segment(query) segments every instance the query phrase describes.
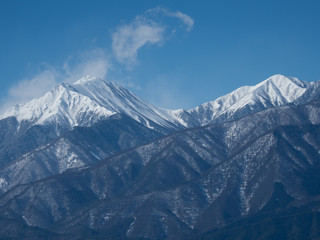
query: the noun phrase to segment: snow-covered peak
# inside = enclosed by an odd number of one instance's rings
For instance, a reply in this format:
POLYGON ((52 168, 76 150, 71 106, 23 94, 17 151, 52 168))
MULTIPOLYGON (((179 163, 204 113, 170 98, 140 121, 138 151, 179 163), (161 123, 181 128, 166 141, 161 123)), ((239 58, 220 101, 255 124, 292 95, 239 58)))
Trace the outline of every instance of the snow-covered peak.
POLYGON ((313 83, 308 83, 298 79, 277 74, 254 86, 247 86, 241 87, 232 92, 213 101, 205 103, 193 109, 187 110, 190 114, 197 117, 201 125, 204 125, 209 123, 223 115, 228 118, 240 110, 245 109, 251 109, 252 113, 266 108, 286 105, 295 101, 303 95, 309 87, 312 87, 313 83))
POLYGON ((164 127, 172 127, 174 126, 173 122, 176 122, 170 114, 168 114, 165 110, 159 109, 148 103, 144 101, 131 92, 125 88, 115 83, 102 80, 98 78, 86 77, 86 80, 80 80, 71 85, 78 92, 89 97, 99 104, 114 112, 123 113, 131 117, 137 121, 142 123, 148 127, 152 128, 152 122, 164 127))
POLYGON ((105 119, 116 113, 123 113, 129 116, 148 127, 153 129, 155 125, 167 128, 179 128, 196 126, 237 118, 263 110, 272 107, 276 107, 294 103, 308 95, 313 96, 313 91, 309 91, 309 94, 304 94, 307 90, 314 89, 317 84, 310 82, 305 82, 298 79, 277 74, 254 86, 247 86, 241 87, 232 92, 213 101, 205 103, 193 109, 187 110, 171 110, 159 109, 144 101, 125 88, 115 83, 105 81, 95 77, 90 76, 86 76, 71 84, 63 83, 57 86, 40 98, 36 99, 24 104, 18 105, 10 109, 1 116, 0 119, 12 116, 16 117, 19 122, 27 122, 32 125, 37 124, 51 124, 69 129, 75 126, 89 126, 102 119, 105 119))
POLYGON ((61 83, 43 96, 37 99, 34 99, 29 102, 19 105, 17 105, 10 109, 1 116, 1 118, 12 116, 16 117, 19 122, 26 121, 30 124, 34 125, 41 124, 51 124, 60 126, 62 128, 71 128, 74 126, 89 126, 99 119, 115 114, 115 112, 109 110, 100 105, 88 97, 75 91, 71 85, 65 83, 61 83))
POLYGON ((24 121, 32 125, 41 124, 52 124, 63 129, 70 129, 75 126, 89 126, 102 119, 105 119, 116 113, 123 113, 142 123, 148 127, 153 129, 155 123, 163 127, 173 127, 173 117, 164 110, 160 110, 145 102, 126 89, 114 83, 105 81, 95 77, 86 76, 71 84, 61 83, 43 96, 21 105, 17 105, 10 109, 1 116, 0 119, 12 116, 17 118, 20 123, 24 121))
POLYGON ((273 105, 277 106, 289 103, 295 100, 301 96, 307 89, 312 83, 308 83, 300 80, 297 78, 289 77, 278 74, 267 79, 259 84, 255 86, 255 91, 264 92, 269 95, 270 99, 273 100, 273 105))
POLYGON ((81 78, 75 82, 73 83, 76 84, 83 84, 87 82, 100 80, 99 78, 89 75, 87 75, 81 78))
POLYGON ((305 87, 309 84, 308 83, 297 78, 293 77, 291 77, 279 74, 276 74, 272 76, 265 80, 256 86, 261 85, 265 84, 263 83, 271 82, 276 85, 280 88, 286 87, 288 85, 293 84, 301 87, 305 87))

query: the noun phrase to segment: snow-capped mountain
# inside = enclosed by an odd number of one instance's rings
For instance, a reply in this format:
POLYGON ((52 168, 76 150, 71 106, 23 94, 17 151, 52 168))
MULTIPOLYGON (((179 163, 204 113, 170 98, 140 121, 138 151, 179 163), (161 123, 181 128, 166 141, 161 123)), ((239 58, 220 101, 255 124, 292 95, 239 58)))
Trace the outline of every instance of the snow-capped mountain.
MULTIPOLYGON (((40 228, 44 231, 53 231, 56 239, 81 239, 85 238, 98 239, 182 239, 188 239, 193 234, 201 234, 209 230, 219 231, 219 228, 247 217, 256 217, 259 221, 259 214, 268 213, 269 217, 260 219, 261 223, 271 219, 276 214, 287 214, 288 219, 295 219, 296 223, 292 230, 283 233, 290 235, 281 239, 304 239, 304 236, 319 236, 319 214, 312 216, 320 210, 320 175, 320 141, 318 137, 320 132, 320 106, 318 101, 304 105, 287 106, 270 109, 227 123, 209 125, 175 132, 167 136, 107 158, 96 164, 82 168, 73 169, 64 173, 27 184, 22 184, 10 190, 0 198, 0 220, 10 226, 10 221, 2 218, 7 218, 14 222, 40 228), (301 218, 296 213, 297 209, 311 215, 301 218), (289 236, 301 230, 300 238, 293 238, 289 236), (310 204, 312 209, 304 209, 305 204, 310 204), (313 223, 304 227, 306 221, 313 223)), ((273 235, 275 227, 262 224, 260 231, 273 235)), ((16 233, 17 229, 13 226, 10 234, 16 233)), ((234 239, 234 235, 228 238, 221 237, 216 239, 234 239)), ((258 239, 246 235, 243 239, 258 239)), ((1 233, 6 231, 0 229, 0 236, 9 236, 1 233)), ((247 229, 247 224, 241 230, 247 229)), ((34 229, 33 234, 38 234, 34 229)))
POLYGON ((150 104, 142 100, 126 89, 112 82, 107 82, 97 78, 89 76, 86 76, 72 84, 62 83, 57 86, 43 96, 21 105, 17 105, 5 112, 0 118, 3 119, 9 117, 16 117, 19 123, 25 122, 31 125, 51 125, 58 126, 59 129, 70 129, 75 126, 91 126, 100 120, 106 119, 117 113, 123 113, 152 129, 156 125, 166 128, 175 128, 174 119, 164 111, 157 109, 150 104))
MULTIPOLYGON (((84 77, 73 84, 61 83, 43 96, 21 105, 17 105, 6 112, 0 117, 0 125, 1 129, 0 136, 0 172, 3 167, 8 170, 8 164, 14 162, 21 170, 32 161, 40 160, 40 165, 46 166, 38 156, 54 146, 59 142, 57 138, 70 131, 75 127, 92 127, 102 121, 109 119, 118 114, 124 114, 134 121, 158 133, 156 134, 146 134, 145 141, 151 140, 155 136, 159 136, 179 129, 202 126, 213 123, 218 123, 230 121, 270 108, 292 104, 302 104, 319 97, 319 82, 304 82, 297 79, 280 75, 275 75, 255 86, 245 86, 212 102, 205 103, 193 109, 187 110, 180 109, 176 110, 169 110, 157 108, 139 98, 128 90, 114 83, 88 76, 84 77)), ((115 152, 113 148, 96 151, 93 142, 91 152, 101 157, 87 157, 83 154, 77 158, 77 164, 69 164, 69 160, 78 153, 71 151, 62 158, 58 159, 56 152, 64 152, 63 145, 59 145, 55 152, 50 153, 61 165, 66 167, 52 168, 55 170, 46 170, 40 176, 45 176, 64 171, 70 167, 82 165, 97 161, 115 152)), ((132 147, 136 146, 122 141, 118 150, 123 150, 128 146, 132 147)), ((127 119, 128 129, 142 129, 127 119)), ((134 133, 127 138, 129 142, 143 143, 141 138, 137 141, 133 140, 134 133)), ((25 178, 34 180, 39 176, 35 174, 25 178)), ((118 136, 122 136, 124 132, 120 126, 118 136)), ((77 149, 80 147, 73 144, 69 149, 77 149)), ((108 144, 113 144, 114 139, 108 138, 108 144)), ((141 137, 140 132, 135 135, 141 137)), ((143 133, 148 132, 143 128, 143 133)), ((117 122, 112 120, 113 125, 117 122)))
POLYGON ((319 82, 306 82, 298 79, 277 74, 254 86, 247 86, 241 87, 232 92, 213 101, 205 103, 193 109, 187 110, 180 110, 170 111, 171 114, 182 119, 186 126, 192 126, 203 125, 237 119, 244 116, 270 108, 275 107, 284 106, 290 104, 294 104, 302 98, 304 102, 308 102, 316 94, 309 94, 319 87, 319 82))
POLYGON ((295 78, 283 76, 278 74, 271 77, 260 83, 255 86, 247 86, 241 87, 234 91, 213 101, 205 103, 193 109, 186 110, 182 109, 174 110, 170 110, 157 108, 139 98, 131 92, 117 84, 89 76, 84 77, 73 84, 62 83, 47 93, 42 97, 31 101, 21 105, 17 105, 3 114, 0 119, 8 117, 16 117, 19 123, 23 122, 32 125, 53 125, 60 129, 70 129, 75 126, 91 126, 100 120, 109 118, 112 115, 119 113, 125 114, 137 121, 152 129, 159 127, 170 129, 179 129, 187 127, 203 126, 212 123, 234 120, 239 118, 265 109, 292 104, 299 101, 309 102, 310 98, 314 98, 315 91, 319 86, 319 82, 305 82, 295 78))
MULTIPOLYGON (((242 87, 227 95, 189 110, 169 110, 157 108, 142 100, 126 89, 116 84, 88 76, 72 84, 62 83, 41 97, 24 104, 15 106, 0 117, 0 238, 19 239, 25 236, 29 239, 74 239, 84 238, 103 239, 107 236, 111 239, 185 239, 193 234, 201 234, 247 218, 259 219, 260 214, 285 214, 288 219, 297 209, 312 214, 318 213, 320 208, 320 164, 319 160, 320 148, 319 136, 320 132, 320 82, 306 82, 280 75, 275 75, 256 85, 242 87), (307 205, 313 209, 305 211, 307 205)), ((320 228, 313 227, 307 234, 312 237, 320 228)), ((317 226, 316 219, 308 225, 317 226)), ((268 228, 266 233, 272 232, 274 228, 268 228)), ((311 218, 319 219, 318 214, 311 218)))
MULTIPOLYGON (((0 135, 0 169, 12 162, 24 161, 27 155, 29 160, 34 156, 33 152, 40 152, 59 137, 76 127, 91 127, 100 122, 118 114, 123 114, 140 124, 162 135, 180 129, 230 121, 267 109, 292 104, 302 104, 319 97, 319 82, 304 82, 296 78, 286 77, 282 75, 275 75, 254 86, 248 86, 242 87, 214 101, 205 103, 193 109, 187 110, 180 109, 176 110, 169 110, 157 108, 139 98, 128 90, 114 83, 105 81, 94 77, 87 76, 71 84, 61 83, 43 96, 21 105, 17 105, 6 112, 0 117, 1 130, 0 135)), ((66 163, 76 152, 71 152, 65 158, 60 160, 64 165, 70 166, 66 163)), ((95 158, 91 159, 81 159, 77 162, 85 164, 99 159, 95 158)), ((107 149, 102 151, 104 157, 114 152, 107 149)), ((123 150, 127 146, 134 146, 123 142, 119 150, 123 150)), ((66 168, 61 168, 58 172, 66 170, 66 168)), ((47 171, 49 173, 58 171, 47 171)), ((112 141, 111 137, 108 141, 112 141)))

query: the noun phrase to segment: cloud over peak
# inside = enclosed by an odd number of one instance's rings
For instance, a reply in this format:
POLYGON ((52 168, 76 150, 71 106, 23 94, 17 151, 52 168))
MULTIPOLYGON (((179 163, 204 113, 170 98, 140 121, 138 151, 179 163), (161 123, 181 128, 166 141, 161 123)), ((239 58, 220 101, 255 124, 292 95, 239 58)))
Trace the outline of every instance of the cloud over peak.
POLYGON ((103 79, 105 79, 109 71, 112 67, 112 64, 105 50, 98 48, 96 48, 89 51, 82 52, 82 53, 71 56, 66 60, 63 66, 64 76, 63 81, 68 82, 73 82, 77 80, 86 75, 91 75, 103 79))
POLYGON ((138 15, 135 20, 128 24, 120 26, 117 29, 112 35, 112 47, 115 57, 119 62, 127 64, 131 66, 136 62, 137 58, 137 53, 140 48, 147 44, 155 44, 163 40, 163 35, 165 30, 163 26, 144 17, 138 15))
POLYGON ((6 97, 0 100, 0 113, 15 104, 23 103, 42 95, 60 82, 72 82, 77 80, 86 75, 90 75, 104 79, 113 68, 115 60, 128 69, 130 69, 138 63, 138 53, 140 49, 147 45, 161 45, 173 36, 178 34, 176 30, 180 29, 188 32, 192 30, 194 24, 194 20, 186 14, 179 11, 171 11, 165 8, 156 7, 146 11, 141 15, 136 16, 131 22, 122 24, 116 27, 112 35, 112 45, 104 48, 96 48, 71 55, 66 60, 61 66, 51 66, 47 64, 32 76, 22 79, 16 84, 11 87, 6 97))
POLYGON ((67 59, 62 67, 55 67, 48 65, 46 65, 39 70, 35 75, 29 78, 25 78, 9 89, 8 96, 2 102, 0 109, 0 113, 4 112, 7 108, 11 107, 15 104, 20 104, 41 96, 46 92, 61 82, 73 82, 86 75, 90 75, 105 79, 108 71, 111 67, 108 57, 104 50, 96 48, 95 49, 71 56, 67 59))

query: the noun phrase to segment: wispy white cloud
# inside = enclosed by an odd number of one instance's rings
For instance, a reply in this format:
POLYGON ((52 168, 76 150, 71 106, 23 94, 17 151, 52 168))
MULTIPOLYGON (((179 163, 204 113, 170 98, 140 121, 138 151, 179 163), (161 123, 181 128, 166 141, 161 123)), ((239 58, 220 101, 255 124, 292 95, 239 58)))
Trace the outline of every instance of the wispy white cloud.
POLYGON ((131 23, 119 26, 116 31, 112 35, 112 46, 113 52, 116 58, 119 62, 127 64, 127 66, 131 66, 135 64, 137 60, 137 56, 138 50, 142 47, 147 44, 154 44, 158 43, 163 40, 164 27, 142 16, 138 16, 131 23))
POLYGON ((90 75, 104 79, 105 79, 111 66, 111 64, 107 55, 103 49, 95 49, 94 50, 88 51, 82 53, 68 58, 62 67, 56 68, 48 65, 42 69, 36 74, 30 78, 23 79, 9 89, 8 95, 2 103, 0 107, 0 113, 4 112, 5 110, 14 105, 26 102, 30 100, 41 96, 48 91, 61 82, 73 82, 86 75, 90 75))
POLYGON ((187 27, 187 31, 191 31, 193 27, 194 23, 194 19, 193 19, 189 16, 179 11, 176 12, 172 14, 174 15, 171 16, 179 18, 187 27))
POLYGON ((140 95, 143 99, 147 99, 153 104, 158 107, 170 109, 176 109, 185 107, 191 104, 193 100, 193 96, 185 95, 183 91, 181 90, 181 86, 183 82, 183 77, 179 76, 169 75, 164 74, 162 75, 156 76, 150 81, 144 84, 143 89, 140 90, 140 95))
POLYGON ((62 81, 67 82, 73 82, 77 80, 86 75, 91 75, 103 79, 105 79, 108 73, 112 66, 111 62, 105 51, 106 50, 96 48, 90 51, 84 52, 75 56, 70 56, 65 62, 63 66, 63 77, 62 81))
MULTIPOLYGON (((168 24, 165 19, 169 17, 177 19, 182 23, 181 28, 187 31, 191 31, 194 24, 194 20, 186 14, 179 11, 170 11, 164 8, 157 7, 152 9, 147 10, 144 14, 135 17, 133 21, 126 24, 119 25, 112 34, 112 58, 107 54, 105 49, 98 48, 69 56, 62 66, 58 67, 54 67, 48 65, 32 77, 23 79, 11 88, 8 92, 8 96, 4 99, 0 105, 0 113, 13 105, 25 102, 34 98, 39 97, 56 85, 61 82, 73 82, 86 75, 90 75, 105 79, 113 66, 112 61, 116 60, 124 65, 128 68, 132 68, 137 63, 138 51, 146 45, 160 45, 169 39, 168 35, 176 31, 177 25, 168 24)), ((161 102, 165 106, 167 100, 173 98, 171 95, 169 96, 162 95, 161 102)))
POLYGON ((192 18, 188 15, 179 11, 171 11, 165 8, 159 7, 158 7, 151 9, 147 10, 147 13, 152 14, 162 14, 168 17, 178 18, 178 19, 182 21, 182 22, 185 26, 187 31, 191 31, 194 25, 194 19, 192 18))
POLYGON ((7 96, 5 100, 2 104, 0 108, 0 113, 7 109, 15 104, 23 103, 35 97, 39 97, 58 83, 57 79, 59 74, 54 68, 50 67, 46 67, 46 68, 42 70, 34 76, 30 78, 22 80, 15 85, 10 88, 7 96))
POLYGON ((112 49, 115 57, 120 63, 124 63, 130 68, 137 63, 137 57, 139 49, 148 44, 157 44, 165 41, 169 29, 172 28, 174 29, 173 26, 169 27, 162 18, 162 20, 157 16, 162 15, 166 17, 176 18, 182 21, 184 27, 187 31, 191 31, 194 24, 194 20, 189 16, 179 11, 173 12, 168 10, 164 8, 156 7, 158 8, 149 9, 142 15, 137 16, 132 22, 118 26, 112 35, 112 49))

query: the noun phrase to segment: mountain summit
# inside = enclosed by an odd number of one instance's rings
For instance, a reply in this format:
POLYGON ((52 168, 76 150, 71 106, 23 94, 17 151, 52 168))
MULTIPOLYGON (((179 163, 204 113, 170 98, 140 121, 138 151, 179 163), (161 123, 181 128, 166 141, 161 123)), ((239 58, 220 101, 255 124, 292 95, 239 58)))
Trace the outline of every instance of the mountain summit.
POLYGON ((62 83, 57 86, 43 96, 39 98, 23 104, 14 106, 2 115, 1 119, 8 117, 15 117, 19 123, 24 122, 30 125, 51 125, 58 126, 59 129, 70 129, 75 126, 91 126, 100 120, 106 119, 117 113, 125 114, 137 121, 142 123, 151 129, 156 125, 167 128, 171 128, 175 127, 173 118, 165 112, 154 107, 150 104, 142 100, 128 90, 114 83, 105 81, 95 77, 89 76, 85 76, 72 84, 62 83))
POLYGON ((205 125, 210 123, 221 122, 228 120, 232 120, 269 108, 287 105, 293 103, 299 99, 308 91, 309 91, 318 85, 314 82, 305 82, 298 79, 277 74, 254 86, 247 86, 241 87, 232 92, 213 101, 205 103, 193 109, 187 110, 182 116, 191 115, 187 118, 192 120, 194 125, 205 125))
POLYGON ((298 79, 277 74, 254 86, 247 86, 241 87, 234 91, 213 101, 205 103, 193 109, 187 110, 182 109, 176 110, 169 110, 157 108, 139 98, 130 91, 115 83, 109 82, 90 76, 86 76, 71 84, 61 83, 43 96, 21 105, 17 105, 5 112, 0 118, 13 117, 17 118, 18 122, 30 125, 48 124, 56 126, 59 129, 70 129, 75 126, 90 126, 100 120, 108 118, 117 113, 125 114, 149 128, 181 129, 187 127, 202 126, 207 124, 232 120, 269 108, 293 104, 299 100, 306 102, 313 98, 319 84, 315 82, 305 82, 298 79))
POLYGON ((87 76, 71 84, 61 83, 42 97, 9 109, 0 120, 0 238, 9 239, 105 239, 187 239, 192 235, 196 239, 208 238, 217 239, 255 240, 262 236, 269 239, 279 236, 283 239, 298 239, 319 236, 320 183, 320 113, 319 82, 305 82, 295 78, 275 75, 256 85, 242 87, 222 97, 189 110, 166 110, 157 108, 142 100, 126 89, 116 84, 93 77, 87 76))

